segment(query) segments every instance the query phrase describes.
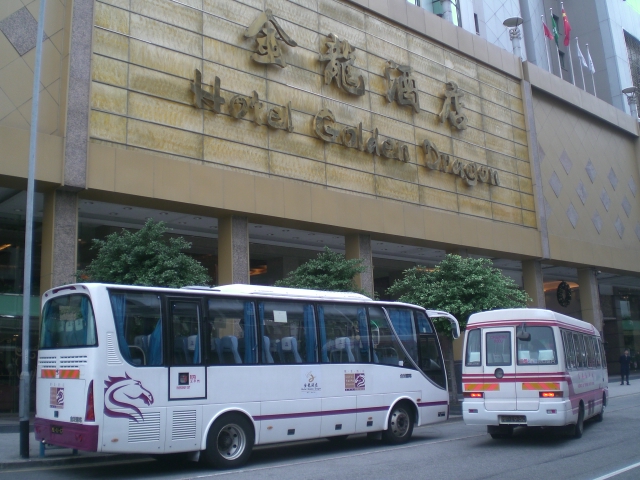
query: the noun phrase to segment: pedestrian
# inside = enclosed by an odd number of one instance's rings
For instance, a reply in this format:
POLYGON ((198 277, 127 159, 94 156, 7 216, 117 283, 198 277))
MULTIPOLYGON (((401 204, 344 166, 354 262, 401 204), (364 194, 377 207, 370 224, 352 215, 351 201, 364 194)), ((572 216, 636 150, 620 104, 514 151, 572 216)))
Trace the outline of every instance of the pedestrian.
POLYGON ((623 355, 621 355, 620 360, 621 384, 623 386, 624 382, 626 376, 626 385, 630 385, 629 381, 630 365, 631 360, 628 349, 625 349, 623 355))

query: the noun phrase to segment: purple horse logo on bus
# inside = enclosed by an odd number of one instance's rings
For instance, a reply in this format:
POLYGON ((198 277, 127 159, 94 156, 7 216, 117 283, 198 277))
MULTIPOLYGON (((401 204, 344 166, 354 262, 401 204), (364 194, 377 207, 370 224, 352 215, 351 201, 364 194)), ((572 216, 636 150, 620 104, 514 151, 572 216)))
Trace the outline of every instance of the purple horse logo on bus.
POLYGON ((105 381, 104 410, 105 415, 112 417, 128 418, 135 421, 136 423, 144 421, 143 415, 137 405, 142 407, 153 404, 153 396, 151 392, 142 386, 141 382, 131 378, 126 372, 124 377, 110 377, 105 381))

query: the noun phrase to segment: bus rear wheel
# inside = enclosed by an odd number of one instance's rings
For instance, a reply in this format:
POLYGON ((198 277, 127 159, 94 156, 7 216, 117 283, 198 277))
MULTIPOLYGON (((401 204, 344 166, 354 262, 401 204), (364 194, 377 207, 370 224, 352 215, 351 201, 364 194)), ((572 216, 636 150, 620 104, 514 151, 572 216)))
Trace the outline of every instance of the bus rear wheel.
POLYGON ((251 453, 254 443, 253 425, 243 415, 236 413, 228 413, 215 420, 208 433, 206 450, 204 452, 204 460, 213 467, 226 469, 237 468, 245 464, 251 453))
POLYGON ((582 437, 584 430, 584 406, 581 402, 580 404, 578 418, 576 424, 570 425, 568 426, 567 433, 571 436, 577 439, 582 437))
POLYGON ((413 431, 414 425, 413 419, 411 411, 405 403, 401 403, 394 406, 389 417, 388 428, 382 432, 382 437, 387 443, 396 444, 400 444, 408 442, 411 437, 413 431))

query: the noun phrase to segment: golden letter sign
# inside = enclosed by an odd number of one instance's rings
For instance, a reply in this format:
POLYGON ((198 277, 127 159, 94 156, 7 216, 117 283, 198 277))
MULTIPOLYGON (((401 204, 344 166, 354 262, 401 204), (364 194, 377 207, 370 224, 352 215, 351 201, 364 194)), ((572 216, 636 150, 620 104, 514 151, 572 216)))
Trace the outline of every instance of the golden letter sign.
POLYGON ((288 66, 282 56, 282 52, 276 37, 276 31, 285 43, 293 47, 297 47, 297 43, 287 35, 277 22, 274 17, 271 10, 267 9, 263 13, 259 14, 251 25, 247 29, 244 34, 245 37, 250 38, 255 37, 258 44, 258 50, 251 57, 255 62, 266 64, 275 64, 282 68, 288 66))

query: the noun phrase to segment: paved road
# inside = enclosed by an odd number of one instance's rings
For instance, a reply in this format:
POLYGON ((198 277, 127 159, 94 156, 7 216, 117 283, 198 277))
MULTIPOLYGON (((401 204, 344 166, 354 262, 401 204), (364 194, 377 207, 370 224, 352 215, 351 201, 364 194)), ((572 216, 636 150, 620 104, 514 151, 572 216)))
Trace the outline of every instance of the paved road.
POLYGON ((398 447, 392 447, 358 436, 351 437, 341 446, 336 447, 323 440, 294 445, 256 448, 247 467, 231 472, 210 470, 198 464, 188 463, 168 466, 147 458, 117 463, 112 462, 88 466, 35 467, 0 471, 0 480, 14 478, 17 474, 22 479, 65 479, 86 478, 109 479, 115 476, 125 479, 145 479, 228 478, 233 475, 234 480, 272 479, 276 480, 327 479, 461 479, 578 479, 593 480, 632 466, 610 478, 628 480, 640 478, 640 393, 632 388, 611 399, 602 423, 586 423, 584 437, 577 441, 543 429, 517 430, 511 440, 492 440, 481 427, 471 427, 458 420, 435 426, 416 429, 411 443, 398 447))

